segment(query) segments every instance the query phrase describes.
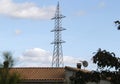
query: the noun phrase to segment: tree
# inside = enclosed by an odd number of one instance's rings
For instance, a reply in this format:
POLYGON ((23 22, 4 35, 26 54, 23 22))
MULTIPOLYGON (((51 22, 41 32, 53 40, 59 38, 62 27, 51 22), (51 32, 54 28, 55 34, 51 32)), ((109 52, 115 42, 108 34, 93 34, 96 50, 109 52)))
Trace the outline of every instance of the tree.
POLYGON ((85 72, 80 70, 78 71, 74 74, 74 75, 70 77, 71 83, 72 84, 87 84, 89 82, 94 82, 99 83, 101 79, 100 77, 100 73, 95 71, 89 72, 85 72))
POLYGON ((120 84, 120 58, 117 58, 113 52, 111 52, 111 53, 105 50, 103 50, 99 49, 97 53, 95 53, 95 55, 93 57, 93 63, 97 64, 98 68, 99 70, 100 68, 100 73, 99 71, 101 79, 103 79, 108 80, 112 82, 112 84, 120 84), (116 71, 110 71, 111 68, 115 68, 116 71), (106 70, 103 69, 106 68, 106 70))
POLYGON ((17 83, 19 80, 20 79, 20 75, 17 73, 10 73, 10 69, 13 67, 14 63, 14 62, 11 52, 3 52, 3 55, 2 56, 4 61, 2 61, 4 62, 0 64, 0 84, 17 84, 17 83))
POLYGON ((113 83, 111 84, 120 84, 120 58, 117 58, 113 52, 107 52, 109 51, 99 49, 96 53, 94 53, 95 55, 93 57, 93 63, 97 64, 97 71, 85 72, 80 70, 76 72, 73 76, 70 77, 70 79, 72 83, 73 84, 87 84, 89 82, 94 82, 99 83, 101 79, 102 80, 107 80, 111 82, 113 83), (113 68, 115 68, 115 71, 111 71, 110 69, 113 68))
POLYGON ((108 68, 106 69, 109 70, 112 68, 115 68, 115 70, 119 70, 120 68, 120 64, 119 57, 118 59, 112 51, 111 53, 105 50, 103 50, 99 49, 97 53, 95 53, 95 55, 93 57, 93 63, 97 64, 98 68, 98 69, 103 70, 104 68, 108 68))
POLYGON ((118 30, 120 30, 120 21, 116 20, 118 21, 113 22, 118 25, 118 30))

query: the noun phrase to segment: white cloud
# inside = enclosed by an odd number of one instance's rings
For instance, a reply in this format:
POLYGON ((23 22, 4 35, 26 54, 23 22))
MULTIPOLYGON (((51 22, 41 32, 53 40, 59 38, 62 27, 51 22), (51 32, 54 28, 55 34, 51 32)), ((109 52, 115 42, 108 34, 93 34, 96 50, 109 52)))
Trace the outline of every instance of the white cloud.
POLYGON ((36 19, 50 19, 52 16, 53 18, 53 16, 55 12, 55 7, 54 6, 44 7, 38 7, 36 4, 28 2, 22 3, 16 3, 11 0, 0 0, 0 14, 5 15, 16 18, 21 18, 36 19))
POLYGON ((77 58, 70 56, 64 56, 64 61, 66 66, 71 65, 76 65, 76 62, 77 64, 80 60, 81 59, 77 58))
POLYGON ((16 28, 15 33, 17 35, 19 35, 23 32, 21 30, 17 29, 16 28))
POLYGON ((35 66, 40 66, 38 67, 43 66, 50 66, 51 59, 51 55, 50 52, 44 50, 39 48, 32 48, 34 49, 29 49, 24 52, 22 56, 19 57, 20 62, 20 66, 32 66, 30 67, 35 66))
MULTIPOLYGON (((18 58, 17 57, 17 61, 18 61, 16 66, 14 67, 51 67, 52 58, 52 54, 50 52, 43 49, 37 48, 33 48, 31 49, 25 50, 23 54, 18 58)), ((84 61, 84 59, 85 61, 84 57, 80 58, 76 58, 72 56, 64 56, 64 66, 67 66, 76 67, 76 63, 81 62, 79 61, 84 61)), ((96 65, 92 64, 92 60, 85 60, 87 61, 88 61, 89 65, 87 68, 87 69, 94 70, 96 69, 96 65)), ((83 65, 82 68, 84 68, 83 65)))
MULTIPOLYGON (((42 67, 40 66, 45 67, 50 67, 51 66, 52 58, 52 54, 48 51, 38 48, 32 48, 34 49, 29 49, 24 52, 22 56, 20 56, 18 60, 19 62, 18 66, 25 67, 42 67)), ((76 63, 79 62, 79 59, 77 59, 71 56, 64 56, 64 62, 65 66, 74 66, 72 65, 76 66, 76 63)))

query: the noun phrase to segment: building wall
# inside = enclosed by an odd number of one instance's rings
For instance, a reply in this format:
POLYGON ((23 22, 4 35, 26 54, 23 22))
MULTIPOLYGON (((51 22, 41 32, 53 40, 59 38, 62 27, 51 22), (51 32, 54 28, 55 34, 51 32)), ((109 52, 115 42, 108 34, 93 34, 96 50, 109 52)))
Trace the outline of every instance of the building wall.
POLYGON ((64 84, 64 82, 60 82, 52 81, 52 82, 45 80, 47 81, 26 81, 28 82, 24 81, 25 82, 22 81, 17 84, 64 84))
MULTIPOLYGON (((21 83, 23 82, 17 84, 72 84, 70 80, 67 78, 67 81, 63 82, 65 83, 61 82, 52 82, 51 83, 49 82, 44 83, 46 82, 27 82, 21 83)), ((112 84, 110 82, 105 80, 101 80, 100 83, 90 82, 86 83, 89 84, 112 84)), ((69 74, 67 71, 67 75, 68 77, 71 76, 71 71, 69 74)))
POLYGON ((71 82, 69 78, 75 74, 75 72, 67 70, 65 70, 65 84, 71 84, 71 82))

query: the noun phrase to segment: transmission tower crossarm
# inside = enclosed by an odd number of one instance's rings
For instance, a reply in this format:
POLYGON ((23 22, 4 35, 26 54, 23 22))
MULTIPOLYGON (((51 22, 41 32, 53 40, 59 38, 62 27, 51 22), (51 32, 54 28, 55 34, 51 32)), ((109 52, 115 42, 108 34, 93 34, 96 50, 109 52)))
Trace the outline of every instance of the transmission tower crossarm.
POLYGON ((63 28, 61 22, 62 22, 62 18, 66 17, 61 14, 60 15, 59 5, 59 1, 57 7, 55 14, 55 15, 56 16, 51 19, 55 21, 55 26, 53 30, 50 31, 53 32, 54 32, 54 41, 50 44, 54 44, 53 54, 52 61, 52 67, 63 67, 64 63, 63 62, 63 56, 62 47, 62 43, 64 43, 66 42, 62 40, 62 31, 67 29, 63 28))

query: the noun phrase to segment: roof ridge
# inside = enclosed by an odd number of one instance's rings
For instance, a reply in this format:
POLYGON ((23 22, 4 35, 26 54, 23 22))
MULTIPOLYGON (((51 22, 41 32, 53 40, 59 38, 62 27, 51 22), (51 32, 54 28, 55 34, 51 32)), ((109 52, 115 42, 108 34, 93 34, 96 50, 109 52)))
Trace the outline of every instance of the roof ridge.
POLYGON ((9 68, 12 69, 65 69, 65 67, 11 67, 13 68, 9 68))
POLYGON ((80 71, 87 72, 91 72, 91 71, 84 69, 75 68, 75 67, 66 66, 65 69, 67 69, 75 71, 80 71))

